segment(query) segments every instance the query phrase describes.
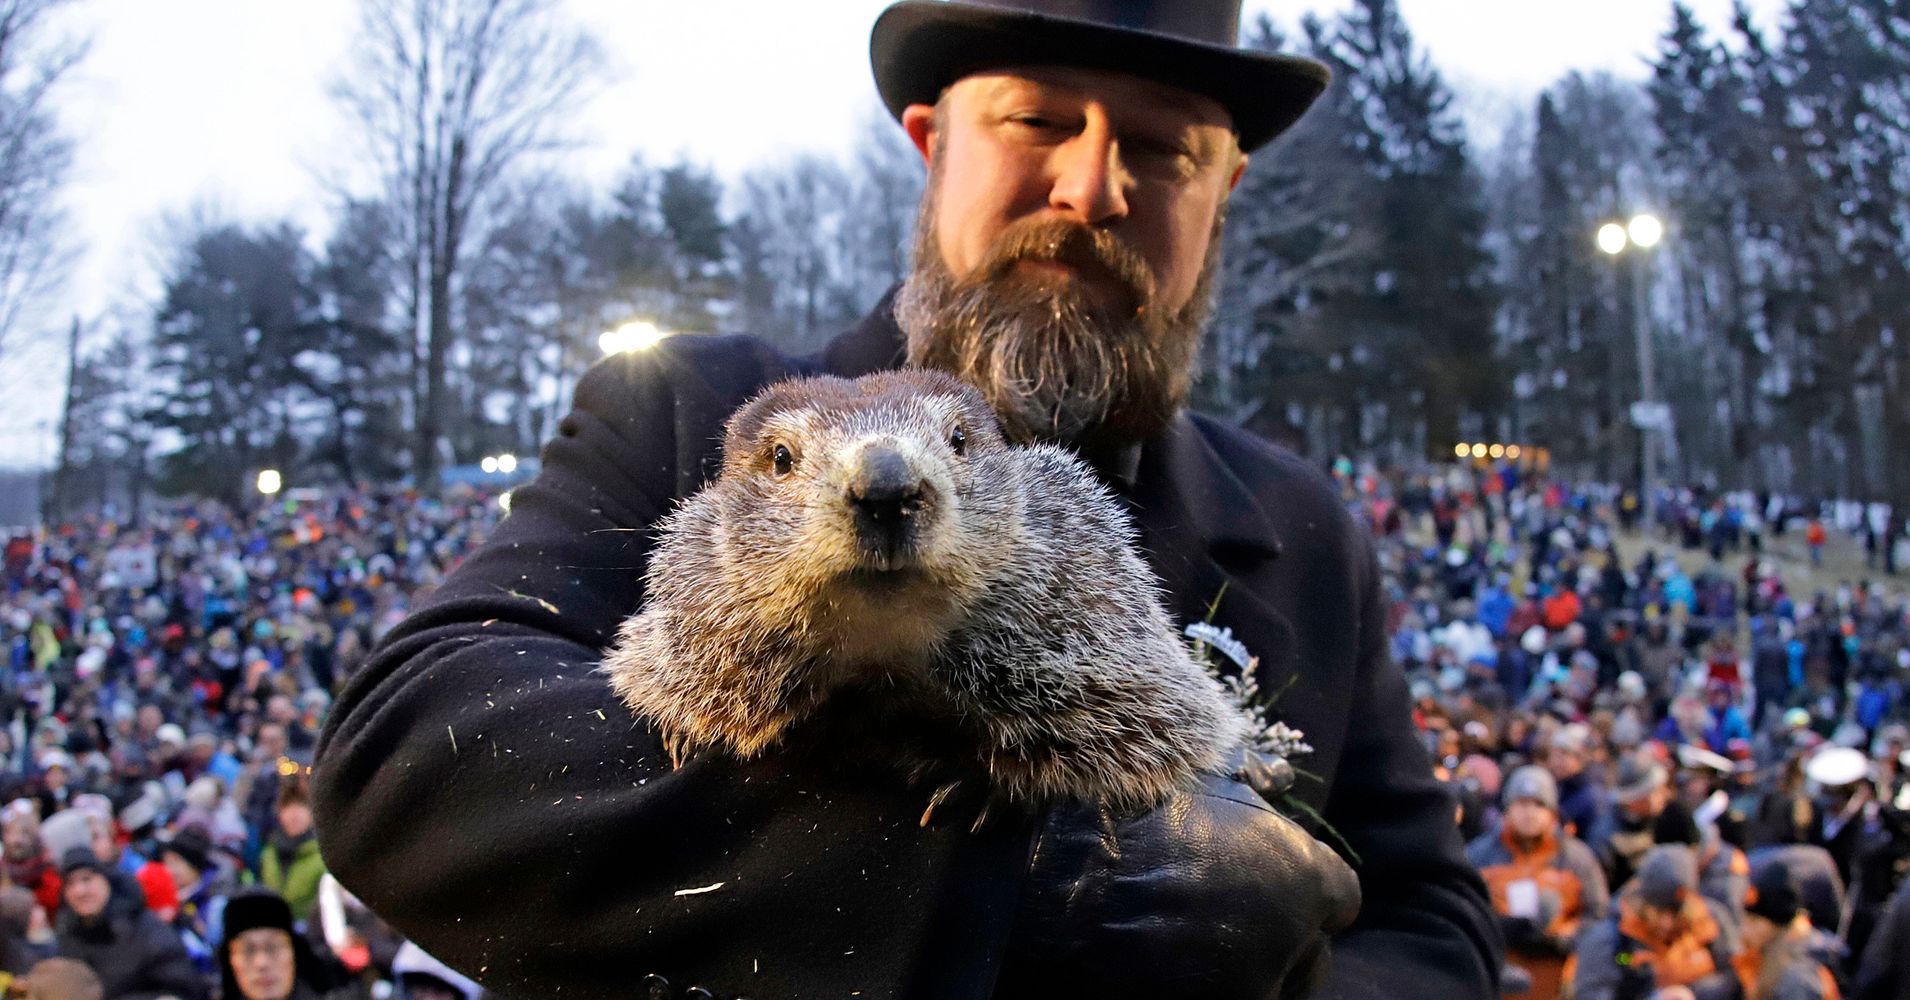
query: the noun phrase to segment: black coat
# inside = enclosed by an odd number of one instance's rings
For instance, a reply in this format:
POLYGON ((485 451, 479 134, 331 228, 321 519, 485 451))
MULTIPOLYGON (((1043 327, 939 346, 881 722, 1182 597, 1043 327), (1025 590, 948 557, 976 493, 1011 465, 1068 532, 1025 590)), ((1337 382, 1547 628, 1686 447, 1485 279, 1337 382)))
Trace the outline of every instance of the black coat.
POLYGON ((91 925, 83 924, 71 911, 61 911, 57 931, 57 955, 83 962, 101 979, 105 1000, 139 1000, 173 995, 188 1000, 203 1000, 210 992, 206 978, 195 969, 178 935, 145 908, 131 913, 108 907, 103 920, 91 925))
MULTIPOLYGON (((385 640, 338 701, 321 743, 314 783, 323 856, 341 880, 432 953, 510 995, 631 996, 633 982, 652 971, 723 997, 897 996, 987 998, 1011 936, 1033 828, 1008 822, 971 836, 962 823, 917 828, 923 794, 864 780, 798 753, 740 763, 705 754, 673 772, 654 735, 631 719, 593 668, 619 623, 637 609, 654 522, 716 472, 723 420, 762 385, 796 372, 857 375, 899 364, 901 339, 885 304, 816 359, 793 360, 747 338, 682 337, 598 364, 579 384, 573 410, 495 535, 385 640)), ((1450 793, 1437 782, 1409 717, 1405 679, 1386 654, 1385 618, 1372 548, 1320 473, 1293 455, 1225 425, 1192 415, 1140 449, 1130 476, 1111 477, 1133 510, 1143 544, 1181 622, 1214 618, 1259 658, 1263 690, 1282 693, 1276 715, 1303 730, 1317 752, 1301 764, 1322 779, 1299 787, 1357 850, 1365 905, 1358 923, 1335 942, 1333 993, 1349 996, 1492 996, 1498 936, 1482 885, 1463 857, 1450 793)))

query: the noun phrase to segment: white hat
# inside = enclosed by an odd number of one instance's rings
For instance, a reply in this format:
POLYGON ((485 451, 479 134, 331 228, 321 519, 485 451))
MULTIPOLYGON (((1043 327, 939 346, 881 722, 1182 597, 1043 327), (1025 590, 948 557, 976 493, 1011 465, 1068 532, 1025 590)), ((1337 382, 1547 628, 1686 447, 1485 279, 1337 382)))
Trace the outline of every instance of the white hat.
POLYGON ((1819 785, 1832 788, 1853 784, 1869 774, 1869 761, 1861 751, 1847 747, 1826 747, 1813 755, 1805 764, 1805 773, 1808 778, 1819 785))
POLYGON ((175 723, 165 723, 156 730, 155 737, 158 742, 170 744, 174 746, 182 747, 186 745, 187 741, 185 732, 182 727, 175 723))

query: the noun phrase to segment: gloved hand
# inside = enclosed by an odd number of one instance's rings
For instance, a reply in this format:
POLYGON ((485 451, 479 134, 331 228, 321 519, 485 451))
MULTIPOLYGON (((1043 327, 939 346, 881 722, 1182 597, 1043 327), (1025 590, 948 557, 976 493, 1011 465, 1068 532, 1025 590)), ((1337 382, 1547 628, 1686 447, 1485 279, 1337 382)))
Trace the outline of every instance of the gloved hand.
POLYGON ((1180 793, 1149 813, 1124 818, 1084 806, 1051 810, 1038 834, 996 998, 1077 996, 1108 1000, 1172 997, 1225 997, 1231 1000, 1281 1000, 1303 996, 1321 984, 1328 966, 1329 936, 1351 924, 1362 897, 1356 876, 1334 851, 1273 810, 1248 784, 1210 775, 1197 791, 1180 793))
POLYGON ((1500 926, 1508 948, 1521 954, 1534 957, 1564 957, 1572 952, 1574 942, 1569 938, 1564 938, 1551 934, 1534 919, 1527 917, 1514 917, 1506 916, 1500 918, 1500 926))

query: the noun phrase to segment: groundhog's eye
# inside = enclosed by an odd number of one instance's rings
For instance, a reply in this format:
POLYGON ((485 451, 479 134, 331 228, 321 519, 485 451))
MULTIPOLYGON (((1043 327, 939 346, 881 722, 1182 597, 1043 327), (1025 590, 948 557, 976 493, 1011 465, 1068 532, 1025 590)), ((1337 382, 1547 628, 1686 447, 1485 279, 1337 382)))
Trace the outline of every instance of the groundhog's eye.
POLYGON ((964 455, 966 451, 967 437, 964 429, 958 426, 950 433, 949 443, 956 455, 964 455))
POLYGON ((787 446, 777 444, 773 452, 773 467, 776 475, 783 476, 790 474, 793 469, 795 461, 794 455, 787 446))

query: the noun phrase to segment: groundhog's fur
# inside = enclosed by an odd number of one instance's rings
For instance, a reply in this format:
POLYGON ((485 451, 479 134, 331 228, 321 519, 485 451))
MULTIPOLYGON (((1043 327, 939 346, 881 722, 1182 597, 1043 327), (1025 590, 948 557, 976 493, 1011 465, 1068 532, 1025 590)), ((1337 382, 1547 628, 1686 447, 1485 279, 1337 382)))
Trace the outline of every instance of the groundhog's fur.
POLYGON ((674 756, 708 746, 746 757, 761 753, 839 689, 852 686, 952 724, 972 746, 970 765, 988 773, 994 795, 1033 804, 1067 798, 1143 807, 1186 785, 1243 742, 1247 724, 1177 636, 1119 503, 1076 458, 1054 447, 1009 447, 980 395, 946 375, 895 371, 852 380, 818 378, 777 383, 737 412, 728 423, 720 478, 666 518, 648 571, 646 606, 625 624, 604 665, 622 699, 663 734, 674 756), (898 469, 897 454, 920 486, 900 548, 885 549, 856 506, 871 465, 898 469))

